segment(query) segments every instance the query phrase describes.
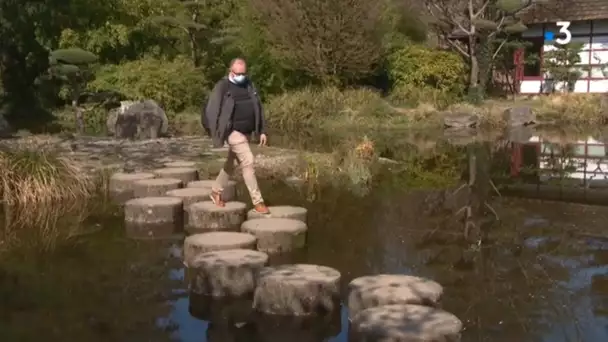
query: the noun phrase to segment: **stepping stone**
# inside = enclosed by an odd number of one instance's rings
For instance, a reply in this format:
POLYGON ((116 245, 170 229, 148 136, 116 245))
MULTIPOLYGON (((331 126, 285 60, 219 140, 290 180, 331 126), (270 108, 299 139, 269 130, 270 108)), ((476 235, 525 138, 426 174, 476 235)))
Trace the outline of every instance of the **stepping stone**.
POLYGON ((191 316, 200 320, 204 320, 213 323, 247 322, 253 313, 251 297, 213 297, 191 293, 188 298, 188 310, 191 316))
POLYGON ((125 221, 129 222, 146 223, 160 223, 175 222, 181 220, 183 209, 183 202, 180 198, 172 197, 145 197, 132 199, 126 202, 124 210, 125 210, 125 221))
POLYGON ((351 335, 349 341, 357 342, 378 341, 413 342, 442 341, 451 341, 458 342, 461 338, 462 322, 452 314, 439 309, 417 305, 400 305, 396 304, 369 308, 358 313, 351 321, 351 335))
POLYGON ((406 275, 398 275, 385 274, 381 275, 365 276, 354 279, 348 285, 349 291, 347 302, 350 317, 352 317, 362 310, 373 307, 392 304, 413 304, 429 306, 433 307, 437 306, 443 294, 443 287, 436 282, 428 279, 406 275))
POLYGON ((166 192, 166 196, 182 198, 185 210, 184 217, 184 224, 188 226, 189 221, 187 208, 191 205, 197 202, 206 201, 210 200, 211 191, 210 189, 202 188, 182 188, 171 190, 166 192))
POLYGON ((185 161, 171 161, 173 162, 168 162, 164 163, 164 166, 167 168, 195 168, 197 164, 195 163, 197 162, 185 161))
POLYGON ((333 310, 330 314, 321 316, 317 315, 301 316, 282 316, 257 313, 251 316, 250 320, 255 326, 255 334, 251 334, 257 338, 251 340, 269 342, 300 342, 323 341, 333 341, 332 337, 339 335, 342 329, 340 310, 333 310))
POLYGON ((191 293, 206 295, 214 297, 236 297, 250 294, 254 291, 259 273, 264 267, 268 260, 268 256, 264 253, 257 251, 245 249, 233 249, 229 250, 215 251, 198 255, 190 264, 188 268, 188 272, 190 284, 191 293))
MULTIPOLYGON (((237 183, 234 181, 229 181, 227 186, 224 189, 222 193, 222 199, 225 201, 234 201, 236 198, 236 187, 237 183)), ((212 189, 213 183, 216 181, 212 180, 200 180, 196 181, 188 182, 187 187, 200 188, 205 188, 212 189)))
POLYGON ((183 240, 182 228, 182 224, 177 222, 159 223, 150 224, 150 223, 125 222, 125 229, 127 238, 142 240, 155 239, 179 239, 179 241, 183 240))
POLYGON ((133 198, 134 182, 136 181, 155 178, 154 174, 150 173, 116 173, 111 176, 109 183, 109 190, 112 195, 121 199, 127 200, 133 198))
POLYGON ((248 220, 252 219, 265 218, 285 218, 299 220, 303 222, 307 222, 307 209, 302 207, 290 206, 269 206, 270 214, 263 214, 258 212, 253 209, 248 212, 247 216, 248 220))
POLYGON ((254 250, 256 245, 256 238, 250 234, 235 232, 211 232, 207 233, 195 234, 187 237, 184 242, 184 262, 186 266, 197 256, 204 253, 215 251, 233 249, 250 249, 254 250))
POLYGON ((253 306, 257 311, 270 315, 301 316, 330 313, 335 310, 339 310, 340 284, 341 275, 337 270, 324 266, 305 264, 297 264, 293 265, 284 265, 273 267, 267 267, 261 270, 258 280, 258 284, 255 290, 253 306))
POLYGON ((223 208, 210 201, 196 202, 187 208, 189 221, 188 230, 191 234, 213 231, 239 231, 239 228, 246 218, 246 204, 241 202, 227 202, 223 208))
POLYGON ((173 178, 181 180, 185 185, 189 182, 198 180, 198 169, 191 167, 183 167, 179 168, 165 168, 157 169, 153 171, 157 178, 173 178))
POLYGON ((289 252, 304 247, 306 242, 306 238, 307 224, 299 220, 283 218, 266 218, 264 219, 253 219, 243 222, 241 226, 241 231, 247 233, 254 235, 257 239, 257 249, 267 253, 280 253, 289 252))
POLYGON ((134 197, 138 198, 147 197, 161 197, 165 196, 166 192, 177 189, 181 188, 183 183, 181 180, 173 178, 156 178, 154 179, 149 179, 139 180, 134 183, 134 197))

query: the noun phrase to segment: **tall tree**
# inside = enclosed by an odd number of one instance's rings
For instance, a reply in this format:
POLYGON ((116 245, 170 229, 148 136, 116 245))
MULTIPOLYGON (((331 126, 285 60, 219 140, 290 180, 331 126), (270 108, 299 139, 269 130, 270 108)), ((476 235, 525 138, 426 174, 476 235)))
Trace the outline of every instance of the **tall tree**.
POLYGON ((517 19, 519 13, 532 4, 532 0, 423 0, 426 8, 432 19, 434 26, 455 51, 459 52, 469 64, 469 93, 477 95, 484 93, 483 85, 484 73, 489 72, 492 64, 508 40, 510 34, 523 32, 527 27, 517 19))
POLYGON ((65 49, 52 51, 49 58, 49 64, 48 77, 57 79, 63 82, 67 88, 71 104, 74 111, 77 128, 81 135, 84 131, 84 124, 83 111, 79 104, 79 99, 83 91, 86 87, 87 82, 91 80, 93 76, 88 67, 92 63, 97 61, 98 57, 90 52, 75 48, 71 49, 65 49))
POLYGON ((303 70, 327 83, 336 83, 338 79, 357 79, 374 73, 382 55, 382 18, 385 1, 352 0, 251 0, 256 10, 261 16, 274 54, 297 70, 303 70))

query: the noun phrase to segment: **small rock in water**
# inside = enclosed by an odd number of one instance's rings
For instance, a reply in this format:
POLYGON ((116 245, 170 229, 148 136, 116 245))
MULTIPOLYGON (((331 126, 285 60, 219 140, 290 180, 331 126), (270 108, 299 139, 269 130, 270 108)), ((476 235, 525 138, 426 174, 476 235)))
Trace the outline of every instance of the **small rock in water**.
POLYGON ((461 112, 449 112, 444 114, 444 126, 448 127, 457 128, 466 128, 473 127, 477 126, 478 122, 478 116, 474 114, 467 113, 461 112))

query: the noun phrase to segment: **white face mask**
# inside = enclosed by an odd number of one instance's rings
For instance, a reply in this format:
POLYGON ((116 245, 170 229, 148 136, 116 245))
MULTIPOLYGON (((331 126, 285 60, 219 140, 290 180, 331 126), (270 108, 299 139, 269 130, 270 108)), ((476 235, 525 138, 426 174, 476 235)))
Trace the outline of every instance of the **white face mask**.
POLYGON ((233 77, 232 75, 232 80, 236 83, 240 84, 244 82, 246 80, 246 76, 244 75, 234 75, 233 77))

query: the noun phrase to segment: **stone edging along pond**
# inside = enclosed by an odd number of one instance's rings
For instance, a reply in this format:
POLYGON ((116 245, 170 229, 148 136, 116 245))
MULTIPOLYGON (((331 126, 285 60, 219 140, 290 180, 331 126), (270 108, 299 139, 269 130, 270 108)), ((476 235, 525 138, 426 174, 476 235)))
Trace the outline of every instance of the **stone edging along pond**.
MULTIPOLYGON (((69 139, 48 135, 32 135, 18 138, 0 140, 0 146, 15 149, 45 150, 57 153, 81 165, 84 169, 89 171, 112 170, 140 171, 146 169, 161 167, 167 163, 185 161, 196 162, 203 172, 207 171, 219 170, 225 159, 227 152, 226 148, 213 149, 209 139, 205 137, 193 136, 136 141, 99 137, 80 137, 69 139)), ((259 170, 263 172, 267 171, 273 173, 280 172, 284 167, 286 172, 293 166, 298 154, 294 151, 271 147, 254 149, 259 170)))

